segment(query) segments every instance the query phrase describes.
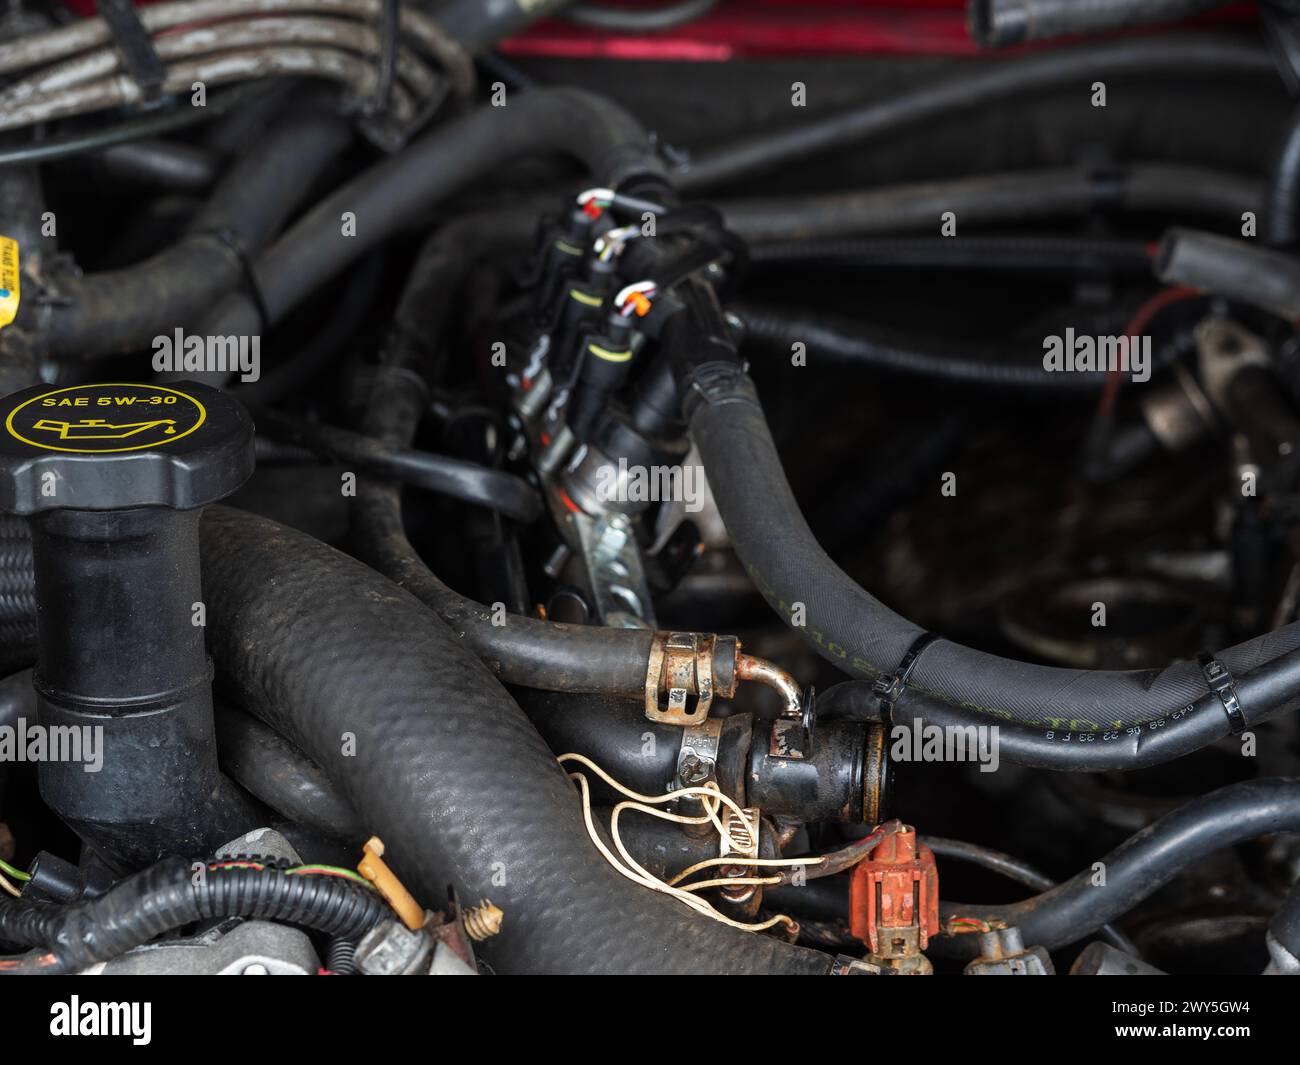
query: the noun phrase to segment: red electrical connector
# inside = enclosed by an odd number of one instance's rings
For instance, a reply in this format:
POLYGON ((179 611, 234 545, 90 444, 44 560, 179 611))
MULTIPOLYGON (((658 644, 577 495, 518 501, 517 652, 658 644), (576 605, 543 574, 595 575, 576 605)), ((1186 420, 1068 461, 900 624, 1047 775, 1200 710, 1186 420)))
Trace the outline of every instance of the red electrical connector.
POLYGON ((892 960, 916 957, 927 947, 930 936, 939 932, 939 896, 937 868, 932 850, 917 841, 915 829, 907 825, 899 825, 853 869, 850 886, 850 918, 852 935, 866 943, 872 956, 892 960))

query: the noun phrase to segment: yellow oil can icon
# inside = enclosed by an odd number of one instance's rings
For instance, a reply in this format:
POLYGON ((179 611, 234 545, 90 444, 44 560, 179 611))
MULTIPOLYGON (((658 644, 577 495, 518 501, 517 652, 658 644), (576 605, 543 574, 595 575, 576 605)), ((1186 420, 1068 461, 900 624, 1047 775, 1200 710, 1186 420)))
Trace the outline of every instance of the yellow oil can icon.
POLYGON ((70 422, 47 419, 42 419, 35 422, 31 428, 56 433, 61 440, 72 441, 126 439, 163 425, 163 435, 175 434, 175 421, 171 419, 161 419, 134 423, 112 424, 103 419, 84 419, 78 422, 70 422))

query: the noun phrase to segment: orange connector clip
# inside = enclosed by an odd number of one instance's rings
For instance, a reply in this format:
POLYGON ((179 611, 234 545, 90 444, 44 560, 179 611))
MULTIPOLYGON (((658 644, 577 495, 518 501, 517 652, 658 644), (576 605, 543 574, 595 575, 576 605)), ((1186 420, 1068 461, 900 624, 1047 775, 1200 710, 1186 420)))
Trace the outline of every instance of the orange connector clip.
POLYGON ((425 919, 423 909, 382 859, 385 847, 381 839, 375 835, 364 844, 364 855, 358 866, 359 873, 374 885, 378 892, 388 903, 409 930, 416 931, 422 927, 425 919))
POLYGON ((932 850, 918 842, 913 826, 901 825, 899 830, 888 835, 853 870, 850 885, 850 914, 852 935, 867 944, 872 955, 886 959, 913 958, 926 948, 930 937, 939 932, 939 897, 937 868, 932 850))

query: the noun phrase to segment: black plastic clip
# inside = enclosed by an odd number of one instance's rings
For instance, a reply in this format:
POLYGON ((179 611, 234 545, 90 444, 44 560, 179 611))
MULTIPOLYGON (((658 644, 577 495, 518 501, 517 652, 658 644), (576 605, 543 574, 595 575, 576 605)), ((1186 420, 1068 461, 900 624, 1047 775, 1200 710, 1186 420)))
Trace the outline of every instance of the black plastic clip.
POLYGON ((266 330, 270 328, 272 321, 256 271, 254 263, 235 232, 227 227, 202 230, 226 247, 236 259, 242 275, 244 289, 252 304, 259 319, 261 329, 266 330))
POLYGON ((149 33, 141 21, 131 0, 96 0, 96 10, 108 26, 115 45, 124 62, 127 73, 141 89, 145 101, 153 103, 161 97, 167 74, 166 68, 156 51, 149 33))
POLYGON ((881 675, 873 686, 872 692, 879 700, 882 722, 891 723, 895 704, 905 691, 907 683, 918 662, 920 656, 929 645, 940 638, 933 633, 923 632, 911 645, 901 661, 895 673, 889 676, 881 675))
POLYGON ((1247 728, 1246 718, 1237 693, 1234 678, 1226 666, 1208 651, 1197 657, 1209 690, 1219 698, 1227 716, 1232 733, 1237 736, 1247 728))
POLYGON ((381 0, 379 16, 378 34, 380 43, 380 51, 377 58, 375 90, 370 105, 372 116, 382 116, 387 114, 396 77, 397 55, 400 36, 400 9, 399 0, 381 0))

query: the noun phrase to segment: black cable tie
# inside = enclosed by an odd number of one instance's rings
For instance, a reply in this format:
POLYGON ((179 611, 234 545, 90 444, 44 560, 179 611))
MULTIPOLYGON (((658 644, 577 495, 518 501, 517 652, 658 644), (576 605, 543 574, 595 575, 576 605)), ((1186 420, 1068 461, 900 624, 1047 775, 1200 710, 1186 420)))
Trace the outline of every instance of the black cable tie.
POLYGON ((381 0, 378 29, 380 49, 376 64, 376 81, 371 103, 371 113, 375 116, 385 116, 389 110, 392 92, 396 78, 397 56, 400 32, 400 11, 399 0, 381 0))
POLYGON ((1224 664, 1209 652, 1205 652, 1198 656, 1198 661, 1210 692, 1217 695, 1222 704, 1228 719, 1231 731, 1234 735, 1238 735, 1247 729, 1247 721, 1238 694, 1233 676, 1224 664))
POLYGON ((107 25, 117 50, 122 58, 128 75, 140 88, 146 101, 152 103, 160 99, 167 76, 166 68, 154 47, 151 37, 141 21, 131 0, 96 0, 96 9, 107 25))
POLYGON ((878 698, 883 721, 890 723, 896 702, 905 692, 907 683, 916 666, 923 651, 940 638, 935 633, 923 632, 912 643, 893 674, 880 676, 872 687, 873 694, 878 698))
POLYGON ((202 231, 212 236, 228 248, 235 257, 240 268, 243 280, 243 286, 254 307, 259 319, 261 329, 265 330, 271 325, 272 321, 252 260, 242 245, 234 231, 226 227, 221 227, 202 231))

